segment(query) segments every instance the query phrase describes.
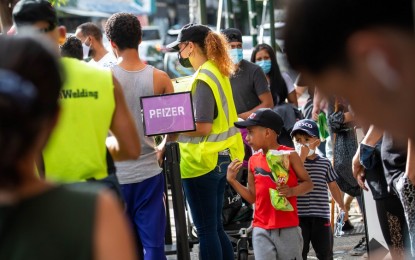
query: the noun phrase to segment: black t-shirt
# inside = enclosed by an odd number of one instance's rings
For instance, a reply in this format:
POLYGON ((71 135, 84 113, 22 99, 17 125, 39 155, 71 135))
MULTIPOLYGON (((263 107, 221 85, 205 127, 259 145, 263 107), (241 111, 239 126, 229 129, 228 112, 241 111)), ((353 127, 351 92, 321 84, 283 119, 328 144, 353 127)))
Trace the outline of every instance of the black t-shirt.
POLYGON ((388 187, 384 172, 381 155, 381 145, 379 142, 376 146, 372 159, 373 164, 371 169, 365 169, 366 177, 367 184, 371 191, 374 200, 383 199, 388 197, 391 195, 388 189, 388 187))
POLYGON ((385 175, 387 182, 390 187, 396 187, 396 183, 399 179, 405 173, 407 154, 407 143, 393 139, 391 135, 385 132, 383 138, 381 150, 381 154, 384 170, 385 175))

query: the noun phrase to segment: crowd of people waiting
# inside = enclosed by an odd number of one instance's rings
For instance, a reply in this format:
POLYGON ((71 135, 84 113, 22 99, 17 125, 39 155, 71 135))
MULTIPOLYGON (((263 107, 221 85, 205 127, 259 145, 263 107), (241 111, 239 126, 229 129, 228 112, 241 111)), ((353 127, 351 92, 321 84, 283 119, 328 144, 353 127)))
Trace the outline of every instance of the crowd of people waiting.
POLYGON ((74 36, 66 38, 66 28, 59 25, 55 8, 47 0, 20 0, 13 9, 14 28, 9 35, 0 36, 0 259, 166 259, 164 248, 166 222, 164 162, 165 144, 171 141, 179 142, 182 186, 199 239, 200 259, 234 260, 234 249, 223 227, 222 211, 225 189, 229 184, 247 202, 255 205, 252 237, 255 259, 307 259, 311 243, 318 259, 333 259, 333 232, 330 221, 329 195, 338 204, 338 212, 345 212, 344 230, 353 228, 348 218, 351 199, 355 196, 360 207, 362 192, 371 189, 381 229, 392 259, 411 259, 415 257, 414 185, 415 181, 414 121, 410 112, 415 94, 415 37, 412 0, 402 0, 398 5, 382 0, 373 5, 371 1, 294 0, 289 4, 285 32, 285 50, 290 64, 300 75, 296 83, 298 89, 308 88, 307 113, 298 109, 297 91, 288 76, 280 71, 275 52, 267 43, 254 47, 250 62, 242 58, 242 33, 235 27, 216 32, 201 24, 185 24, 176 40, 166 47, 178 51, 179 64, 196 71, 188 87, 192 94, 196 131, 164 135, 158 141, 144 134, 139 97, 174 93, 173 83, 166 73, 140 60, 138 49, 142 39, 141 24, 135 15, 118 12, 109 18, 104 29, 112 50, 104 49, 101 29, 91 22, 79 25, 74 36), (360 142, 356 136, 356 126, 364 129, 365 135, 360 142), (247 173, 247 184, 239 182, 237 175, 247 173))

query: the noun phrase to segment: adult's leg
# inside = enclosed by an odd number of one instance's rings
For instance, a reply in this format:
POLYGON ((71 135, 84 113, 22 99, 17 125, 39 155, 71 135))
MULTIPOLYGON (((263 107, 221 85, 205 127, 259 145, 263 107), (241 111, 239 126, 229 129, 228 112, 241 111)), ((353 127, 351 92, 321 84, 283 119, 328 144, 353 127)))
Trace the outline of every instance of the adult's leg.
POLYGON ((223 177, 223 175, 219 174, 215 169, 212 171, 199 177, 183 179, 182 182, 186 197, 189 205, 193 220, 197 230, 199 241, 201 260, 229 260, 223 258, 221 241, 218 234, 218 225, 222 225, 218 221, 218 200, 217 198, 219 190, 219 184, 223 177))
POLYGON ((166 221, 166 210, 164 200, 165 199, 164 192, 164 177, 161 173, 142 182, 134 184, 131 184, 130 194, 133 199, 127 206, 129 215, 131 216, 135 224, 137 233, 143 247, 144 255, 144 260, 165 260, 166 258, 164 251, 164 244, 166 221))
POLYGON ((219 182, 217 194, 217 223, 217 232, 221 244, 222 250, 223 259, 234 259, 234 254, 233 247, 227 235, 224 230, 222 222, 222 214, 224 195, 225 188, 226 182, 226 178, 227 168, 231 160, 229 156, 223 155, 219 155, 218 164, 216 170, 220 177, 219 182))

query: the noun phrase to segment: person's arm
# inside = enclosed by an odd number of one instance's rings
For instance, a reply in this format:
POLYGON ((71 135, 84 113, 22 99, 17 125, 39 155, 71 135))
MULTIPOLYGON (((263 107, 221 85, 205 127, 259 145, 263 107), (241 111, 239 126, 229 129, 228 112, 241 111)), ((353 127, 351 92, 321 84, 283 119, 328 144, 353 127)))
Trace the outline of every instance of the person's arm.
POLYGON ((345 112, 344 115, 344 119, 343 123, 347 123, 352 122, 354 121, 354 117, 352 113, 350 112, 345 112))
POLYGON ((181 133, 182 135, 194 137, 201 137, 206 136, 210 134, 212 129, 213 121, 215 117, 215 109, 218 110, 217 105, 212 90, 206 82, 199 80, 197 83, 192 95, 193 99, 193 107, 195 111, 196 131, 181 133))
POLYGON ((297 107, 298 107, 298 103, 296 91, 293 91, 289 93, 287 97, 288 102, 296 106, 297 107))
POLYGON ((96 212, 93 232, 93 254, 95 260, 116 260, 120 259, 127 260, 131 260, 138 259, 132 232, 127 219, 118 201, 107 191, 105 191, 98 195, 96 212))
POLYGON ((237 193, 241 195, 245 200, 251 204, 255 203, 255 184, 254 177, 250 170, 250 166, 248 164, 248 186, 246 187, 239 183, 236 177, 242 166, 242 162, 237 159, 235 159, 229 164, 227 172, 227 180, 230 185, 234 188, 237 193))
MULTIPOLYGON (((352 172, 354 177, 357 181, 360 187, 365 190, 368 191, 368 189, 365 184, 364 169, 364 168, 360 163, 360 144, 352 160, 352 172)), ((371 125, 361 143, 369 146, 374 147, 379 141, 382 137, 383 133, 383 131, 377 128, 373 125, 371 125)))
POLYGON ((239 117, 245 120, 249 117, 252 113, 261 108, 274 108, 272 93, 271 93, 268 81, 263 71, 259 66, 255 65, 253 65, 257 67, 255 67, 252 76, 252 80, 253 88, 260 102, 257 106, 253 108, 248 111, 238 114, 238 118, 239 117))
POLYGON ((345 213, 346 211, 345 206, 344 204, 342 195, 339 187, 338 186, 336 181, 332 181, 327 184, 333 199, 335 199, 334 200, 345 213))
POLYGON ((111 132, 115 138, 111 141, 107 142, 107 146, 112 158, 116 161, 137 159, 141 153, 141 146, 140 141, 134 121, 132 116, 126 103, 125 98, 120 85, 117 80, 113 77, 114 88, 115 108, 110 128, 111 132))
MULTIPOLYGON (((287 97, 288 103, 290 103, 294 105, 296 107, 298 107, 297 95, 294 84, 291 78, 287 72, 281 72, 281 75, 284 80, 286 84, 287 92, 287 97)), ((278 104, 273 104, 276 105, 278 104)))
POLYGON ((406 172, 411 183, 415 186, 415 147, 412 140, 410 138, 408 141, 408 150, 407 159, 406 172))
MULTIPOLYGON (((153 73, 154 89, 154 94, 158 95, 174 93, 174 88, 171 80, 167 74, 167 73, 157 69, 154 69, 153 73)), ((175 134, 167 134, 169 135, 164 135, 162 142, 156 147, 157 156, 157 160, 160 166, 162 165, 164 157, 165 149, 165 144, 168 142, 175 141, 179 135, 175 134)))
POLYGON ((313 189, 313 184, 311 179, 307 171, 304 167, 303 163, 300 158, 296 152, 291 152, 290 155, 290 164, 292 167, 297 176, 298 181, 298 185, 294 187, 290 187, 286 184, 282 185, 278 188, 280 195, 288 197, 297 196, 305 194, 309 192, 313 189))
POLYGON ((272 95, 270 91, 267 91, 258 96, 259 100, 260 100, 260 104, 252 109, 243 113, 242 113, 237 116, 245 120, 249 117, 252 113, 261 108, 273 108, 274 104, 273 103, 272 95))
POLYGON ((316 86, 314 89, 313 105, 312 114, 312 118, 315 122, 316 121, 318 120, 318 116, 321 111, 321 102, 323 101, 323 97, 321 93, 320 92, 316 86))

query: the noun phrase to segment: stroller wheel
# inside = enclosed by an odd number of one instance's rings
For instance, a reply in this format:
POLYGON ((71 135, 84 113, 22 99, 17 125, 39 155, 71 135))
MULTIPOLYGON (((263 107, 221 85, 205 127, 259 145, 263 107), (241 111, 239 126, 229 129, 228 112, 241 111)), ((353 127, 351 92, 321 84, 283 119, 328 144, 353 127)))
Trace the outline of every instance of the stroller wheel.
POLYGON ((241 260, 248 260, 248 252, 246 251, 242 251, 238 252, 238 258, 236 259, 241 260))
POLYGON ((239 239, 237 243, 237 249, 238 255, 237 259, 240 260, 247 260, 248 258, 248 248, 249 244, 247 239, 248 238, 244 236, 239 239))

